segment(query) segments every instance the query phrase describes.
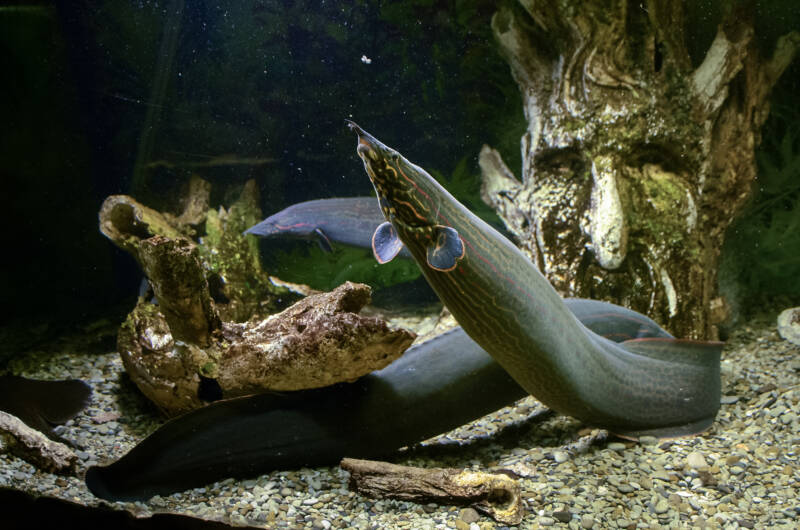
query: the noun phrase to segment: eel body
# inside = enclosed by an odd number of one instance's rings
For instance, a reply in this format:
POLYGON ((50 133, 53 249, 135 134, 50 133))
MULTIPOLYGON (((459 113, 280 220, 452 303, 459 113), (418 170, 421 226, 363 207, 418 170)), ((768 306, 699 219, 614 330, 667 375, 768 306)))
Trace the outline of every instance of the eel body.
MULTIPOLYGON (((337 464, 344 456, 365 458, 386 456, 401 448, 462 425, 514 402, 528 394, 497 363, 460 328, 455 329, 409 349, 395 362, 352 383, 305 391, 263 394, 219 401, 168 421, 117 461, 109 465, 91 467, 86 474, 86 484, 96 496, 111 500, 133 500, 168 494, 229 477, 249 477, 280 469, 337 464)), ((564 302, 582 322, 616 340, 640 337, 672 337, 649 318, 616 305, 591 300, 569 299, 564 302)))
MULTIPOLYGON (((321 248, 328 252, 332 251, 334 242, 361 247, 367 246, 375 229, 384 220, 375 197, 351 197, 312 200, 294 204, 272 215, 245 231, 245 233, 266 238, 284 236, 311 239, 317 239, 321 248)), ((411 258, 410 253, 405 251, 402 257, 411 258)))
POLYGON ((88 405, 91 395, 91 386, 80 380, 38 380, 12 375, 0 376, 0 410, 16 416, 28 426, 41 432, 54 441, 69 443, 52 431, 55 425, 62 424, 74 417, 88 405))
MULTIPOLYGON (((638 313, 608 303, 576 299, 562 300, 530 262, 510 242, 466 210, 424 172, 352 124, 359 136, 359 152, 378 192, 381 208, 393 224, 379 226, 372 241, 376 257, 386 262, 407 247, 440 297, 463 326, 412 348, 392 364, 357 381, 314 390, 276 394, 270 393, 220 401, 170 420, 113 464, 89 468, 85 483, 96 496, 112 500, 134 500, 194 487, 228 477, 248 477, 280 469, 336 464, 343 456, 377 458, 468 422, 532 393, 552 408, 631 437, 642 435, 677 436, 699 431, 711 424, 719 406, 719 356, 722 344, 678 340, 638 313)), ((351 243, 363 247, 363 235, 351 243)))
POLYGON ((637 339, 618 343, 596 334, 578 321, 543 275, 515 245, 463 206, 426 172, 349 121, 358 138, 357 151, 377 193, 386 222, 377 228, 372 241, 378 262, 390 261, 403 247, 408 248, 432 288, 467 333, 508 371, 520 386, 554 410, 603 427, 619 435, 633 438, 645 435, 661 437, 687 435, 703 431, 712 424, 720 404, 719 360, 722 343, 658 338, 637 339))

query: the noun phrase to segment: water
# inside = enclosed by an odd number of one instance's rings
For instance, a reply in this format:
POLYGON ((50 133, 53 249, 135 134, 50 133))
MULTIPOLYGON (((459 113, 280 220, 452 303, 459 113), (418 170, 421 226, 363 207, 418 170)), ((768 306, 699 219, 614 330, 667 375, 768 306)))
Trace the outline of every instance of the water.
MULTIPOLYGON (((565 57, 561 63, 569 102, 526 137, 537 103, 529 93, 564 83, 564 78, 546 70, 528 80, 514 77, 490 27, 498 3, 492 1, 55 2, 54 5, 0 6, 1 98, 0 160, 3 160, 4 217, 0 366, 34 353, 42 373, 57 378, 71 376, 61 362, 48 365, 47 353, 67 333, 87 336, 77 346, 89 353, 108 353, 115 348, 115 331, 135 304, 143 275, 138 259, 115 245, 97 229, 100 207, 110 195, 124 195, 159 212, 181 215, 193 176, 209 183, 208 208, 197 210, 189 233, 203 250, 211 296, 220 307, 229 306, 222 316, 232 322, 282 308, 295 299, 289 295, 258 308, 252 294, 268 292, 267 275, 329 291, 347 279, 372 285, 376 303, 386 310, 430 307, 438 302, 409 259, 378 266, 370 251, 311 233, 311 238, 236 239, 247 226, 305 200, 371 195, 374 191, 356 154, 356 137, 344 125, 350 119, 430 172, 464 204, 519 242, 562 294, 608 299, 647 313, 677 335, 722 338, 751 305, 778 310, 800 302, 800 117, 795 104, 799 60, 791 61, 771 92, 771 114, 753 135, 762 141, 756 154, 731 172, 708 174, 701 185, 695 178, 709 158, 720 165, 745 151, 738 145, 702 158, 699 141, 678 127, 692 119, 693 111, 679 103, 693 71, 702 64, 724 10, 712 2, 692 3, 687 12, 684 70, 671 70, 670 41, 657 45, 641 36, 650 14, 639 4, 630 4, 627 21, 629 53, 615 57, 648 65, 646 82, 669 78, 669 104, 635 116, 648 116, 640 123, 620 109, 648 91, 640 69, 615 75, 612 61, 593 62, 588 58, 613 56, 610 41, 565 57), (482 172, 477 159, 484 143, 496 149, 513 175, 530 186, 517 201, 525 214, 515 219, 481 201, 482 172), (713 256, 713 270, 720 272, 703 278, 709 290, 682 299, 694 284, 682 261, 694 248, 713 256), (602 220, 592 205, 617 205, 604 191, 613 190, 619 198, 620 224, 602 220), (609 89, 610 117, 597 127, 588 110, 605 108, 591 97, 609 89), (728 181, 718 175, 743 175, 757 167, 757 178, 728 181), (611 240, 627 238, 627 247, 610 250, 602 245, 611 240), (727 185, 731 191, 715 201, 701 202, 727 185), (737 219, 728 226, 725 207, 737 209, 737 219), (526 208, 525 198, 539 193, 537 208, 526 208), (685 308, 700 299, 706 305, 693 312, 685 308), (549 142, 546 148, 530 147, 529 140, 549 142), (215 231, 230 222, 227 239, 215 231)), ((779 36, 800 28, 800 17, 790 1, 759 4, 753 38, 763 57, 770 57, 779 36)), ((547 59, 566 49, 567 30, 529 41, 531 48, 547 59)), ((727 92, 731 98, 745 98, 743 74, 727 92)), ((506 31, 509 13, 496 19, 496 27, 506 31)), ((494 199, 515 198, 508 190, 494 199)))

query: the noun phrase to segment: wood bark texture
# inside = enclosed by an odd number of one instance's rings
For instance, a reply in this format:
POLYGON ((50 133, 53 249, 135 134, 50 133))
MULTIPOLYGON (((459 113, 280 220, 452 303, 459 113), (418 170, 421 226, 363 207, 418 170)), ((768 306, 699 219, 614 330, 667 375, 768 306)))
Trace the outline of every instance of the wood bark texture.
POLYGON ((423 468, 404 466, 384 462, 346 458, 340 464, 342 468, 350 473, 349 488, 361 494, 375 498, 391 498, 420 503, 434 502, 440 504, 468 505, 504 524, 516 525, 521 522, 523 514, 519 482, 507 474, 499 472, 493 473, 447 468, 423 468))
POLYGON ((684 40, 683 3, 677 0, 540 2, 522 0, 500 9, 492 19, 493 32, 521 90, 528 127, 521 143, 523 162, 521 180, 516 179, 495 150, 485 146, 480 155, 484 199, 495 208, 524 250, 562 295, 593 298, 614 302, 650 315, 679 337, 714 339, 725 302, 716 293, 718 263, 725 230, 747 199, 756 171, 754 150, 760 140, 759 131, 768 113, 768 93, 800 47, 800 35, 794 32, 780 39, 771 58, 762 58, 754 42, 752 17, 743 9, 732 10, 718 27, 716 36, 700 64, 693 66, 684 40))
POLYGON ((389 364, 409 347, 417 335, 403 328, 390 328, 382 318, 358 314, 370 301, 371 289, 366 285, 347 282, 330 293, 314 293, 276 314, 276 304, 296 300, 296 288, 271 278, 260 266, 256 237, 242 233, 261 218, 254 180, 246 183, 237 201, 228 208, 208 209, 209 186, 199 178, 192 180, 180 215, 155 211, 126 196, 110 196, 100 209, 100 231, 135 257, 150 285, 119 330, 117 345, 126 370, 139 389, 166 415, 173 416, 205 405, 208 401, 268 391, 286 391, 315 388, 353 380, 389 364))

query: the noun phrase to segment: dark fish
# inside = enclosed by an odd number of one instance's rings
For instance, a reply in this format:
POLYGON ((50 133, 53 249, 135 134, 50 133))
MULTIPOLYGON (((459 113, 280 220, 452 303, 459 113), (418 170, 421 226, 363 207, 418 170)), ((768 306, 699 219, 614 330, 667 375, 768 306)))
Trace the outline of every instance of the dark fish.
POLYGON ((91 387, 81 380, 36 380, 14 375, 0 376, 0 409, 17 417, 30 427, 43 433, 53 440, 65 443, 67 442, 52 430, 55 425, 62 424, 77 415, 90 403, 91 387))
MULTIPOLYGON (((244 232, 266 238, 284 236, 312 239, 316 238, 324 251, 331 252, 334 242, 365 248, 369 248, 372 235, 376 227, 384 220, 375 197, 353 197, 312 200, 295 204, 269 217, 244 232)), ((410 254, 406 252, 401 257, 411 258, 410 254)))
MULTIPOLYGON (((320 389, 279 394, 271 393, 219 401, 169 421, 113 464, 88 469, 86 476, 87 486, 96 496, 111 500, 133 500, 168 494, 229 477, 250 477, 275 470, 336 464, 344 456, 368 458, 386 456, 407 445, 413 444, 466 423, 514 402, 527 394, 500 366, 460 329, 456 329, 412 348, 392 364, 351 384, 342 384, 320 389)), ((649 318, 619 306, 590 300, 572 299, 565 303, 587 325, 610 330, 615 338, 672 337, 649 318)))

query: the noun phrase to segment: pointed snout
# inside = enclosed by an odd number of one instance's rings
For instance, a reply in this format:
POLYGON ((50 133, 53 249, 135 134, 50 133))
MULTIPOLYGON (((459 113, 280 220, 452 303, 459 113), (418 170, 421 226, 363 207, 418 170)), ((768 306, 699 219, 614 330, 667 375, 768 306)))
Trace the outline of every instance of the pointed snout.
POLYGON ((358 135, 357 153, 363 158, 365 156, 374 161, 378 159, 378 152, 381 148, 385 149, 385 146, 375 138, 364 130, 354 122, 346 119, 347 126, 358 135))

